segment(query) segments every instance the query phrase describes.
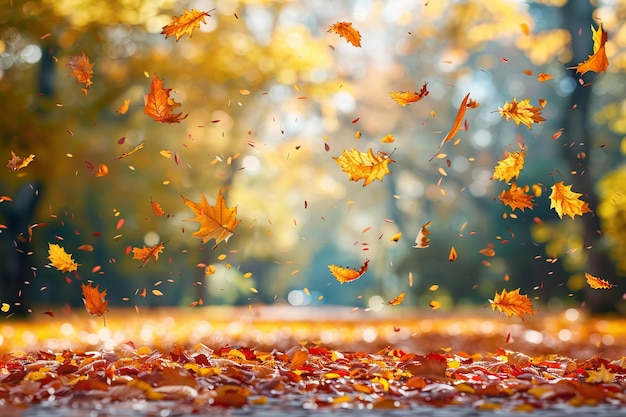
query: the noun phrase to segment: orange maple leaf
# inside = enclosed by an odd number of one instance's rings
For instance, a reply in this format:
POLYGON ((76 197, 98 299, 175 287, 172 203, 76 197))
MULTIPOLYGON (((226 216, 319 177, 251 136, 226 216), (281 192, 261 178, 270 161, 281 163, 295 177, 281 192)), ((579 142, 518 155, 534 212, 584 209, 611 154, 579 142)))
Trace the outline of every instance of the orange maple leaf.
POLYGON ((333 158, 341 168, 343 172, 349 173, 349 179, 356 182, 362 179, 364 180, 363 186, 366 186, 376 179, 383 181, 384 175, 392 173, 387 166, 395 161, 389 157, 387 153, 380 151, 379 150, 375 156, 371 147, 367 153, 363 153, 354 148, 349 151, 345 149, 339 157, 333 158))
POLYGON ((403 91, 400 92, 392 91, 389 95, 391 98, 403 107, 407 105, 418 101, 425 97, 429 94, 427 87, 427 83, 424 83, 420 91, 419 92, 403 91))
POLYGON ((203 244, 214 238, 215 240, 214 249, 222 241, 227 242, 230 237, 234 234, 234 230, 240 222, 236 217, 238 207, 228 208, 220 189, 214 206, 209 205, 204 194, 201 194, 201 201, 196 203, 182 196, 185 203, 194 213, 197 216, 186 221, 197 221, 200 225, 200 229, 191 235, 202 238, 203 244))
POLYGON ((93 70, 94 63, 90 62, 88 57, 83 50, 82 56, 75 56, 71 57, 67 65, 72 70, 70 76, 75 77, 77 82, 85 85, 85 88, 83 90, 83 95, 87 92, 86 88, 93 84, 92 79, 94 73, 93 70))
POLYGON ((48 258, 53 266, 58 270, 62 272, 69 272, 76 271, 80 264, 76 263, 72 258, 72 255, 65 252, 64 248, 56 244, 49 243, 48 258))
POLYGON ((609 282, 598 277, 596 277, 588 273, 585 273, 585 277, 589 286, 593 289, 609 289, 615 287, 615 285, 610 283, 609 282))
POLYGON ((504 312, 509 318, 513 315, 518 315, 523 320, 525 314, 533 315, 537 310, 533 310, 532 302, 526 295, 522 295, 519 293, 520 289, 519 288, 508 293, 504 288, 500 294, 496 293, 494 299, 489 301, 493 312, 497 308, 500 313, 504 312))
POLYGON ((154 119, 155 121, 165 123, 177 123, 187 118, 188 114, 182 116, 182 113, 174 113, 174 109, 180 107, 181 103, 176 102, 174 99, 169 97, 169 95, 172 89, 164 89, 162 80, 159 80, 155 73, 152 81, 149 94, 143 96, 145 102, 144 109, 144 113, 154 119))
POLYGON ((607 33, 603 31, 602 24, 599 24, 598 30, 594 29, 593 25, 591 26, 593 43, 594 43, 593 51, 594 51, 593 55, 590 55, 587 60, 577 65, 576 72, 583 75, 587 72, 592 71, 596 73, 605 72, 609 64, 605 49, 605 45, 608 39, 607 33))
POLYGON ((106 323, 105 319, 104 314, 108 312, 108 306, 109 300, 105 300, 106 296, 106 289, 100 292, 97 284, 94 288, 91 284, 81 284, 84 305, 87 312, 95 316, 103 316, 104 325, 106 328, 106 323))
POLYGON ((406 295, 406 294, 407 293, 403 292, 396 297, 388 302, 388 304, 392 306, 396 306, 400 304, 405 301, 406 295))
POLYGON ((562 220, 564 214, 569 216, 573 219, 575 215, 582 215, 587 212, 592 212, 587 203, 579 199, 583 194, 571 191, 572 185, 564 185, 562 180, 551 187, 552 192, 549 198, 551 202, 550 207, 554 209, 562 220))
POLYGON ((526 208, 532 209, 536 205, 533 201, 533 196, 526 193, 529 188, 528 186, 518 187, 516 183, 512 183, 509 190, 503 190, 498 197, 499 201, 503 204, 510 206, 513 210, 520 209, 524 212, 526 208))
POLYGON ((144 267, 147 262, 154 256, 155 265, 158 260, 159 254, 163 251, 165 242, 161 242, 150 247, 144 245, 143 248, 135 247, 132 249, 133 255, 133 259, 138 259, 144 262, 140 265, 140 268, 144 267))
POLYGON ((423 225, 417 235, 415 240, 415 244, 412 248, 428 248, 429 246, 430 240, 427 236, 433 233, 426 229, 431 225, 432 221, 429 221, 423 225))
POLYGON ((546 120, 541 117, 541 109, 545 106, 535 107, 530 104, 530 98, 517 102, 516 97, 510 102, 506 101, 503 107, 498 109, 500 116, 505 118, 506 121, 513 119, 517 127, 521 123, 525 125, 530 129, 532 129, 532 124, 535 123, 540 124, 546 120))
POLYGON ((361 47, 361 36, 358 30, 353 27, 351 22, 337 22, 329 27, 328 32, 333 32, 344 38, 349 43, 356 47, 361 47))
POLYGON ((8 169, 15 171, 19 170, 25 167, 30 164, 33 160, 35 156, 34 154, 30 154, 29 156, 22 159, 16 155, 12 150, 11 152, 12 158, 8 162, 6 166, 8 169))
POLYGON ((346 268, 332 264, 327 266, 331 273, 340 283, 350 282, 358 279, 367 271, 368 267, 369 260, 365 260, 362 266, 358 270, 354 269, 346 268))
POLYGON ((494 169, 494 173, 492 177, 494 179, 500 180, 508 183, 513 179, 517 179, 521 170, 523 169, 524 164, 525 152, 523 151, 519 152, 517 151, 513 153, 507 152, 508 156, 504 159, 500 160, 494 169))
POLYGON ((183 14, 179 17, 176 16, 172 17, 172 22, 162 28, 161 34, 166 34, 166 39, 171 36, 175 36, 177 42, 185 35, 191 38, 194 30, 200 27, 201 23, 205 23, 205 17, 210 16, 209 12, 200 11, 193 9, 190 11, 184 10, 183 14))

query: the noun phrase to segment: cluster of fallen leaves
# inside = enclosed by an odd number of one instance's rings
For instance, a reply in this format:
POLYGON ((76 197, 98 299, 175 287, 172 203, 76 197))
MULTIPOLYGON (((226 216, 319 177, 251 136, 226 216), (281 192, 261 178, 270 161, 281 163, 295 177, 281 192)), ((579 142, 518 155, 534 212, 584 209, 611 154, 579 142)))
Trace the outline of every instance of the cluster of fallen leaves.
POLYGON ((0 355, 0 400, 6 405, 49 403, 52 398, 56 406, 77 408, 81 403, 97 401, 103 405, 131 401, 149 401, 159 408, 177 411, 182 414, 202 414, 212 407, 240 407, 249 406, 271 409, 329 409, 342 408, 405 409, 420 406, 466 406, 484 410, 533 411, 564 404, 572 406, 607 404, 619 407, 626 405, 626 362, 622 359, 611 361, 596 356, 584 361, 554 355, 534 358, 520 353, 502 350, 487 354, 443 351, 422 355, 388 347, 376 353, 344 352, 317 345, 298 345, 287 351, 261 351, 239 346, 229 346, 213 349, 201 344, 188 348, 177 345, 162 353, 145 346, 137 347, 129 341, 112 351, 82 351, 42 352, 0 355))

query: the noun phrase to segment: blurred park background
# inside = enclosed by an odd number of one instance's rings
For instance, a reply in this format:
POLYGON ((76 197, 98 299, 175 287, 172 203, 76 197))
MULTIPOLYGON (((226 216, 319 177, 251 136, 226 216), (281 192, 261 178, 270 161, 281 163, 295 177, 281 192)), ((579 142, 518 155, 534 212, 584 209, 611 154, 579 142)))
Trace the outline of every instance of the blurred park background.
POLYGON ((80 283, 91 280, 107 291, 111 306, 253 305, 257 304, 344 305, 379 310, 400 293, 407 292, 406 305, 428 308, 434 299, 444 311, 467 305, 486 306, 495 291, 521 289, 539 309, 585 306, 596 312, 625 311, 623 278, 626 274, 626 135, 626 49, 626 1, 502 0, 441 1, 363 0, 338 1, 0 0, 0 128, 2 157, 36 155, 28 167, 0 174, 0 194, 11 198, 0 202, 0 301, 10 304, 12 313, 82 305, 80 283), (241 220, 236 236, 214 249, 190 234, 198 228, 180 195, 197 202, 203 192, 212 205, 220 189, 241 220), (496 162, 526 144, 526 163, 519 182, 542 185, 534 209, 513 213, 496 199, 505 184, 491 179, 496 162), (390 175, 365 187, 350 180, 333 159, 349 148, 383 150, 394 159, 390 175), (159 124, 143 113, 144 97, 155 73, 189 116, 179 124, 159 124), (561 220, 549 206, 549 186, 562 180, 584 195, 594 213, 561 220), (531 130, 500 118, 496 110, 514 97, 547 100, 542 123, 531 130), (591 27, 601 23, 609 35, 606 51, 610 64, 606 73, 578 75, 571 68, 593 52, 591 27), (445 158, 428 161, 452 124, 461 99, 469 92, 481 105, 467 112, 467 129, 459 132, 460 143, 444 145, 445 158), (162 26, 191 8, 211 12, 197 31, 177 42, 161 34, 162 26), (94 65, 93 83, 85 96, 66 63, 84 51, 94 65), (81 265, 76 272, 62 273, 48 266, 48 243, 60 244, 81 265), (341 284, 328 272, 329 263, 357 268, 369 258, 369 271, 357 281, 341 284), (158 261, 140 267, 127 248, 166 242, 158 261), (350 21, 362 34, 362 48, 356 48, 327 29, 337 21, 350 21), (391 90, 418 91, 426 81, 430 94, 421 101, 403 108, 388 97, 391 90), (430 248, 412 248, 420 226, 432 220, 430 248), (589 290, 585 282, 585 271, 618 285, 610 290, 589 290), (167 214, 156 218, 150 202, 158 202, 167 214), (96 176, 99 164, 108 166, 108 175, 96 176), (447 261, 452 245, 459 255, 455 262, 447 261), (128 113, 117 112, 126 99, 131 100, 128 113), (536 79, 540 72, 554 76, 544 83, 536 79), (478 252, 493 245, 493 258, 478 252), (380 142, 389 133, 396 139, 392 144, 380 142), (142 143, 144 148, 122 158, 142 143))

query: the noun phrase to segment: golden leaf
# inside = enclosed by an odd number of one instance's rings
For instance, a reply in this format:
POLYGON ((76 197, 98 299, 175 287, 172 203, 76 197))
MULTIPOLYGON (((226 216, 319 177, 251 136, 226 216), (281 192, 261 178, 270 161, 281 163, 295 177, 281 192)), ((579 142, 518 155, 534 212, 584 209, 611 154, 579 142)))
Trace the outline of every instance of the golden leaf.
POLYGON ((424 83, 420 91, 416 92, 407 91, 401 92, 392 91, 389 95, 391 98, 403 107, 409 104, 419 101, 423 98, 427 96, 429 92, 427 88, 427 83, 424 83))
POLYGON ((359 270, 354 269, 346 268, 332 264, 327 266, 331 273, 340 283, 350 282, 358 279, 367 271, 368 267, 369 260, 365 260, 364 264, 360 268, 359 270))
POLYGON ((445 143, 454 139, 462 123, 465 116, 466 110, 469 108, 474 108, 478 107, 479 103, 474 100, 470 100, 470 92, 464 98, 461 103, 457 112, 453 125, 450 130, 445 136, 439 145, 435 154, 431 157, 429 161, 435 158, 445 143))
POLYGON ((589 375, 585 380, 586 383, 611 383, 615 381, 615 374, 611 373, 610 371, 606 369, 604 363, 601 363, 600 369, 598 371, 592 370, 586 370, 589 375))
POLYGON ((551 202, 550 209, 554 208, 561 220, 564 214, 569 216, 573 219, 575 215, 582 215, 587 212, 592 212, 587 203, 579 199, 583 194, 571 191, 572 185, 564 185, 562 180, 551 187, 552 192, 549 198, 551 202))
MULTIPOLYGON (((87 88, 93 84, 92 79, 94 73, 93 70, 94 63, 91 63, 83 50, 82 56, 75 56, 71 57, 67 65, 72 71, 69 75, 75 77, 77 82, 84 84, 85 88, 87 88)), ((83 90, 85 92, 87 91, 83 90)))
POLYGON ((182 105, 169 97, 171 89, 163 89, 163 83, 155 73, 152 81, 149 94, 143 96, 145 101, 144 110, 144 114, 148 115, 158 122, 167 123, 177 123, 187 118, 188 114, 182 116, 182 113, 174 113, 174 109, 182 105))
POLYGON ((354 148, 349 151, 345 149, 339 157, 333 158, 342 169, 342 171, 349 174, 350 180, 356 182, 362 179, 364 180, 363 186, 366 186, 376 179, 383 181, 384 176, 391 173, 388 167, 389 163, 395 162, 385 152, 379 151, 375 155, 370 147, 367 153, 363 153, 354 148))
POLYGON ((143 248, 135 247, 132 249, 133 255, 133 259, 138 259, 144 262, 140 265, 140 268, 144 267, 146 263, 150 260, 150 258, 154 257, 155 265, 158 260, 159 254, 163 251, 164 247, 164 241, 154 245, 150 247, 144 245, 143 248))
POLYGON ((592 33, 592 37, 594 44, 594 51, 593 55, 590 55, 587 60, 577 65, 576 72, 583 75, 587 72, 592 71, 597 73, 601 72, 605 72, 609 64, 605 49, 605 44, 607 41, 608 37, 607 33, 603 31, 602 24, 599 24, 598 30, 594 29, 593 24, 591 27, 592 33))
POLYGON ((125 99, 123 103, 119 108, 117 111, 120 115, 123 115, 128 111, 130 103, 130 99, 125 99))
POLYGON ((200 237, 204 244, 212 239, 215 239, 214 249, 222 241, 227 242, 229 238, 233 235, 235 229, 240 222, 236 217, 238 207, 228 208, 220 189, 214 206, 209 205, 204 194, 201 194, 201 201, 196 203, 181 196, 186 204, 194 213, 197 216, 186 221, 197 221, 200 225, 200 229, 192 234, 193 236, 200 237))
POLYGON ((519 293, 520 289, 519 288, 508 293, 504 288, 500 294, 496 293, 494 299, 489 301, 493 311, 497 308, 499 312, 504 312, 509 318, 513 315, 518 315, 523 321, 525 313, 531 315, 537 311, 533 309, 531 300, 526 295, 522 295, 519 293))
POLYGON ((457 258, 457 253, 455 248, 453 247, 455 246, 451 246, 451 248, 449 254, 448 260, 451 262, 455 261, 457 258))
POLYGON ((163 27, 161 34, 166 34, 166 39, 171 36, 175 36, 177 42, 186 34, 191 39, 194 30, 200 27, 200 23, 205 23, 205 17, 210 15, 209 13, 192 9, 191 11, 185 10, 183 14, 179 17, 174 16, 171 23, 163 27))
POLYGON ((545 73, 539 73, 537 77, 538 81, 540 82, 544 82, 549 80, 553 78, 553 76, 549 74, 545 73))
POLYGON ((48 258, 53 266, 58 270, 62 272, 69 272, 76 271, 79 265, 72 259, 72 255, 65 252, 64 248, 56 244, 50 244, 49 242, 48 258))
POLYGON ((423 225, 417 235, 415 240, 415 244, 412 248, 428 248, 429 246, 430 240, 427 236, 433 233, 426 229, 431 225, 432 221, 429 221, 423 225))
POLYGON ((593 289, 609 289, 614 287, 616 285, 609 283, 609 282, 598 277, 596 277, 588 273, 585 273, 585 277, 589 286, 593 289))
POLYGON ((35 156, 34 154, 30 154, 29 156, 22 159, 16 155, 12 150, 11 153, 12 158, 8 162, 6 166, 8 169, 15 171, 19 170, 25 167, 30 164, 33 160, 35 156))
POLYGON ((405 301, 406 295, 406 294, 407 293, 403 292, 396 297, 388 302, 388 304, 392 306, 396 306, 400 304, 405 301))
POLYGON ((493 179, 501 180, 508 183, 513 179, 517 179, 521 170, 522 170, 525 162, 525 151, 517 151, 513 153, 507 152, 508 156, 504 159, 500 160, 494 169, 493 179))
POLYGON ((534 205, 537 205, 533 201, 533 196, 525 193, 528 191, 528 186, 518 187, 516 183, 512 183, 509 190, 503 190, 498 197, 499 201, 503 204, 510 206, 513 210, 518 209, 525 211, 525 208, 528 208, 532 210, 534 205))
POLYGON ((545 106, 535 107, 530 104, 530 98, 517 102, 515 97, 510 103, 506 101, 503 107, 498 109, 500 116, 505 118, 506 121, 513 119, 517 127, 521 123, 525 125, 530 129, 532 129, 532 124, 535 123, 540 124, 546 120, 541 117, 541 109, 545 106))
POLYGON ((344 38, 349 43, 356 47, 361 47, 361 36, 358 30, 353 27, 351 22, 337 22, 329 27, 328 32, 333 32, 344 38))

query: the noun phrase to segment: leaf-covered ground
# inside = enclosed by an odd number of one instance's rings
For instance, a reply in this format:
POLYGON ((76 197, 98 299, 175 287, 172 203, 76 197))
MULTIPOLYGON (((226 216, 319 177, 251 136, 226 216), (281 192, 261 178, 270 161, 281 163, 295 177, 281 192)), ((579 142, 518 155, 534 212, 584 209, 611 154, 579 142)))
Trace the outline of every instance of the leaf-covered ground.
POLYGON ((371 410, 409 410, 421 407, 462 407, 468 410, 534 411, 566 407, 600 407, 604 412, 626 406, 626 359, 620 351, 626 340, 626 327, 623 320, 592 319, 573 309, 557 315, 542 314, 533 321, 496 321, 480 314, 446 317, 405 310, 402 315, 379 317, 359 311, 352 314, 335 310, 264 308, 250 310, 209 308, 183 311, 174 310, 138 315, 120 310, 108 316, 106 329, 99 320, 85 321, 77 317, 5 323, 0 358, 0 402, 9 409, 35 405, 47 409, 101 409, 105 407, 148 407, 156 416, 166 409, 169 416, 206 413, 216 408, 266 410, 285 408, 305 410, 359 409, 371 410))

